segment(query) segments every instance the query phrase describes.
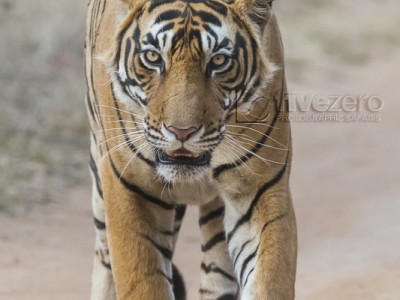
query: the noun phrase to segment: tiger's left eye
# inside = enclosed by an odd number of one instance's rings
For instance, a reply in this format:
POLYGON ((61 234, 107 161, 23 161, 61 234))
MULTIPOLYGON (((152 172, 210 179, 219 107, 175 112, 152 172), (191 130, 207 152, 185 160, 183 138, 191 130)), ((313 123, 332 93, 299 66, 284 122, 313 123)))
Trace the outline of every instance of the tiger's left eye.
POLYGON ((220 67, 224 65, 228 60, 228 58, 227 56, 222 54, 217 54, 219 55, 215 55, 211 60, 211 64, 212 63, 214 67, 220 67))
POLYGON ((161 63, 162 59, 160 54, 155 51, 147 51, 144 53, 144 57, 148 63, 153 64, 157 64, 161 63))

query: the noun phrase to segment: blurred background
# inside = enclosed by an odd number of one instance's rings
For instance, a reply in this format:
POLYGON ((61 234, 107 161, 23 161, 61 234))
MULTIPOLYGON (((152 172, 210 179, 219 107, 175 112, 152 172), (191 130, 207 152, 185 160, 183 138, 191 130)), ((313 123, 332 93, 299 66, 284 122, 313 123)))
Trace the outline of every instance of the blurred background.
MULTIPOLYGON (((288 87, 291 94, 351 95, 376 95, 385 103, 378 122, 357 121, 353 122, 292 122, 294 153, 291 183, 299 230, 299 245, 297 299, 315 300, 362 299, 400 300, 400 164, 397 156, 400 150, 399 119, 400 105, 398 87, 400 76, 400 5, 398 0, 367 1, 283 0, 275 2, 275 10, 280 23, 286 55, 288 87)), ((0 300, 39 299, 88 299, 89 295, 94 234, 90 209, 90 179, 87 166, 88 152, 88 127, 84 102, 85 87, 83 69, 83 41, 85 29, 86 0, 0 0, 0 104, 0 300)), ((191 208, 186 218, 175 258, 186 279, 190 299, 196 299, 200 260, 200 245, 197 228, 197 209, 191 208)))

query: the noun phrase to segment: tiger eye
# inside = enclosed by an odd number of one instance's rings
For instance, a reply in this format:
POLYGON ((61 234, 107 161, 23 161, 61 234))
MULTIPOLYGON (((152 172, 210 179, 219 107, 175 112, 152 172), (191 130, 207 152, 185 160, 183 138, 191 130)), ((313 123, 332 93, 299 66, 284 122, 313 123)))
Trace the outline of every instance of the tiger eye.
POLYGON ((145 57, 147 61, 151 63, 155 63, 159 62, 161 58, 160 54, 156 53, 158 52, 152 51, 148 51, 145 53, 145 57))
POLYGON ((224 65, 227 60, 227 57, 226 56, 222 54, 219 54, 215 56, 212 59, 212 63, 216 66, 220 66, 224 65))

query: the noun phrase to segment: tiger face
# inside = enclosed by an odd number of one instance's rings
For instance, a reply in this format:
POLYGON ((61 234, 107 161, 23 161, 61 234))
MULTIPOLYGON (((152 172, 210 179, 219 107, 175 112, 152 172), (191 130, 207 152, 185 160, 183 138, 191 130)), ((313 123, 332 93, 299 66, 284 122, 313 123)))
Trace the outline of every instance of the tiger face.
POLYGON ((115 97, 124 103, 128 109, 143 117, 143 127, 146 140, 153 150, 158 174, 167 182, 211 176, 212 162, 218 146, 224 138, 225 124, 237 109, 247 109, 257 98, 261 89, 265 84, 271 71, 270 65, 265 58, 259 43, 261 27, 257 14, 257 1, 249 1, 246 7, 241 0, 240 6, 233 1, 210 0, 160 1, 144 1, 133 9, 123 22, 117 37, 117 50, 114 54, 110 69, 115 97))

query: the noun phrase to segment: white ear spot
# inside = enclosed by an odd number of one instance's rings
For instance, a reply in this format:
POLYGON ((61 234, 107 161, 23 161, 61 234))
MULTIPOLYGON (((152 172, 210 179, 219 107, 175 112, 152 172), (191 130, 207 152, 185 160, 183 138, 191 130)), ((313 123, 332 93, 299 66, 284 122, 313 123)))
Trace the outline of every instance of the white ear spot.
POLYGON ((276 73, 277 72, 282 69, 276 64, 271 62, 267 62, 266 65, 266 76, 264 85, 267 84, 269 84, 272 80, 276 73))

